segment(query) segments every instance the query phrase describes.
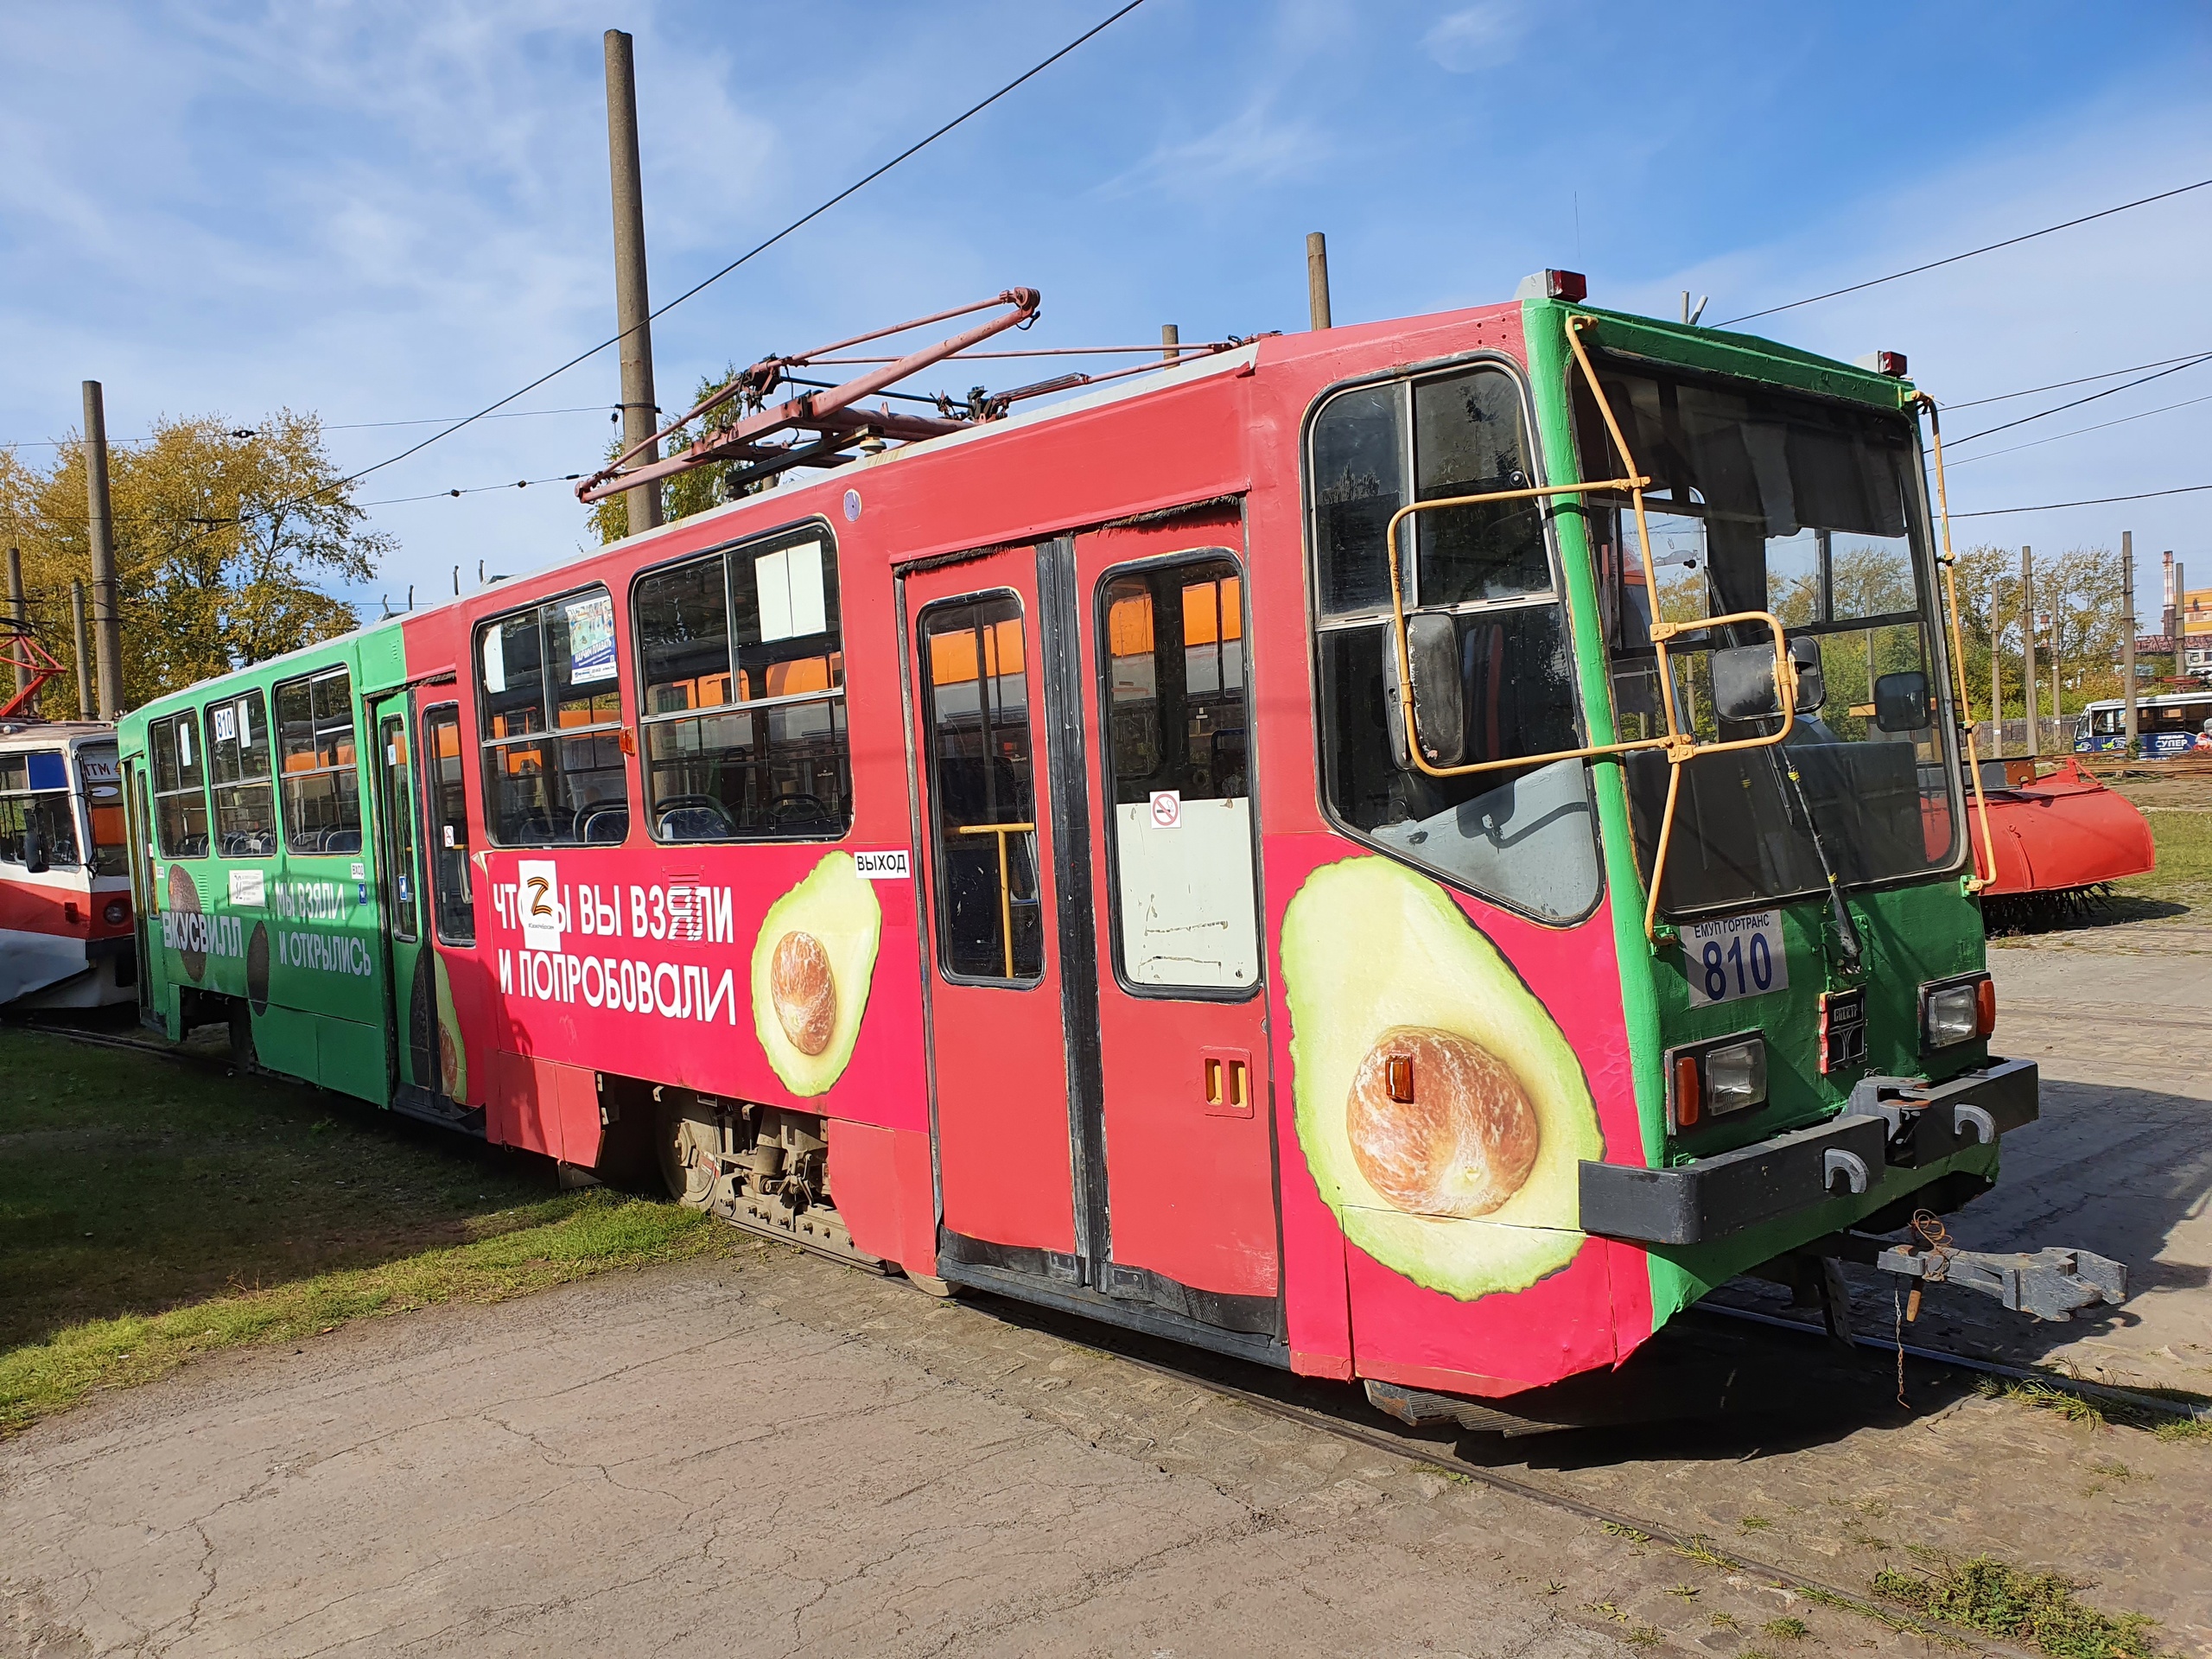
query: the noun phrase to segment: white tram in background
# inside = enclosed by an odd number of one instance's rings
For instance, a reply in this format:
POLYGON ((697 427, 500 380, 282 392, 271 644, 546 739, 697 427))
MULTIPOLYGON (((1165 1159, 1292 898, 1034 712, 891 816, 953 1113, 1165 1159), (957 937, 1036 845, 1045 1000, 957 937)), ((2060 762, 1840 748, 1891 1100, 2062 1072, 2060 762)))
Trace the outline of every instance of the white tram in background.
POLYGON ((126 813, 113 727, 103 723, 0 721, 0 1006, 10 1010, 85 1008, 136 1000, 137 965, 126 813))

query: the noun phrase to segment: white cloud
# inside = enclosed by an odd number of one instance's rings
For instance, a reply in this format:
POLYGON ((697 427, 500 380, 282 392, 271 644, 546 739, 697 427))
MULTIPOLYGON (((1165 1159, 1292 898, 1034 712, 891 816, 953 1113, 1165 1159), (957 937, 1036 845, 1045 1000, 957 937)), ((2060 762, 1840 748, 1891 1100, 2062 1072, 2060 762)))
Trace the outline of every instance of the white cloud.
POLYGON ((1497 67, 1511 60, 1528 29, 1528 19, 1522 7, 1513 0, 1483 0, 1481 3, 1460 9, 1440 18, 1424 35, 1422 48, 1439 66, 1452 73, 1465 73, 1497 67))
POLYGON ((1305 118, 1278 118, 1262 99, 1212 130, 1181 142, 1162 142, 1141 163, 1101 187, 1102 194, 1118 195, 1155 190, 1194 196, 1227 186, 1265 186, 1311 173, 1330 156, 1333 148, 1327 136, 1305 118))

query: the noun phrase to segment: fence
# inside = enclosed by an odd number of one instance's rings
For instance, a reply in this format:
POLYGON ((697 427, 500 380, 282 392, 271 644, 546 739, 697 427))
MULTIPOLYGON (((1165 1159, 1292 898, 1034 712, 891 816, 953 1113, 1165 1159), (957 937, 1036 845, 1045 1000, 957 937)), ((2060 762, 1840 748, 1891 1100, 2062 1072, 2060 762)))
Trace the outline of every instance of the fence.
MULTIPOLYGON (((1976 722, 1974 736, 1977 753, 1984 758, 2024 755, 2030 753, 2028 721, 2023 716, 1994 722, 1986 720, 1976 722)), ((2075 716, 2056 717, 2039 715, 2036 722, 2038 740, 2035 752, 2046 756, 2063 755, 2073 752, 2075 716)))

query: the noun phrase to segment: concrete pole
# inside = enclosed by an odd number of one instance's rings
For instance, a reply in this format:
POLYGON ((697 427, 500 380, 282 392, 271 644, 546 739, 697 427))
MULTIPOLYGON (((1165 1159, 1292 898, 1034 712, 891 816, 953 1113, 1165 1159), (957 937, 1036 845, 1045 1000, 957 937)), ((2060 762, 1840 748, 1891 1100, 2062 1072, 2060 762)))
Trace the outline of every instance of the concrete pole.
POLYGON ((112 721, 124 711, 119 595, 113 543, 102 385, 96 380, 83 382, 91 562, 92 613, 99 717, 112 721))
POLYGON ((2137 749, 2139 733, 2135 652, 2137 626, 2134 591, 2134 570, 2131 531, 2122 531, 2123 624, 2122 670, 2125 703, 2124 727, 2126 753, 2133 758, 2137 749))
POLYGON ((1161 335, 1163 360, 1171 363, 1179 359, 1179 332, 1178 324, 1168 323, 1162 326, 1161 335))
MULTIPOLYGON (((28 609, 22 579, 20 550, 11 545, 7 551, 7 592, 10 617, 19 635, 27 635, 29 632, 28 609)), ((14 690, 18 696, 28 689, 30 680, 28 649, 22 651, 13 672, 14 690)))
POLYGON ((2003 717, 2001 637, 2003 623, 1996 605, 1998 583, 2002 569, 1992 575, 1992 608, 1989 620, 1991 631, 1991 753, 1993 758, 2003 755, 2002 729, 2003 717))
MULTIPOLYGON (((626 450, 652 438, 658 426, 653 379, 632 37, 626 33, 609 29, 604 39, 618 318, 624 446, 626 450)), ((626 496, 629 531, 633 534, 662 524, 659 487, 657 482, 630 490, 626 496)), ((658 459, 657 444, 635 458, 640 461, 658 459)))
POLYGON ((79 717, 87 721, 93 718, 94 702, 92 677, 92 671, 87 636, 86 589, 82 581, 73 579, 71 593, 71 609, 74 646, 79 717))
POLYGON ((2035 615, 2031 548, 2024 544, 2021 557, 2021 591, 2024 662, 2023 679, 2027 734, 2026 755, 2032 760, 2040 756, 2040 745, 2037 722, 2038 680, 2037 672, 2035 645, 2035 615))
POLYGON ((1332 326, 1326 246, 1325 234, 1318 231, 1308 234, 1306 240, 1310 321, 1311 327, 1315 331, 1326 330, 1332 326))

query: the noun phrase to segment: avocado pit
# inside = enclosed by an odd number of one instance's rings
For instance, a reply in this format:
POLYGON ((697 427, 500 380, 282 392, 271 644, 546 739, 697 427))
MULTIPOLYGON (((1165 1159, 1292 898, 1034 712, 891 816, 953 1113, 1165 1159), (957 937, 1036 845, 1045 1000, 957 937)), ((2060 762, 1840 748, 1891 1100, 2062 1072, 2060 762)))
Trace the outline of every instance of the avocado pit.
POLYGON ((828 1049, 834 1033, 837 1010, 836 987, 828 953, 814 936, 797 930, 785 933, 774 947, 770 970, 770 990, 777 1020, 791 1045, 808 1057, 818 1056, 828 1049))
POLYGON ((1430 1027, 1401 1026, 1386 1030, 1360 1063, 1348 1097, 1346 1127, 1354 1162, 1369 1185, 1395 1208, 1414 1214, 1472 1219, 1497 1210, 1522 1187, 1535 1163, 1541 1137, 1536 1113, 1518 1078, 1496 1055, 1464 1036, 1430 1027))

